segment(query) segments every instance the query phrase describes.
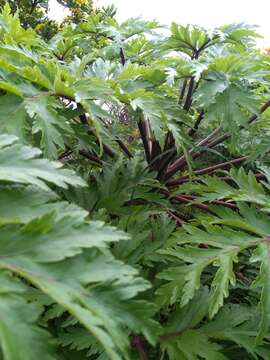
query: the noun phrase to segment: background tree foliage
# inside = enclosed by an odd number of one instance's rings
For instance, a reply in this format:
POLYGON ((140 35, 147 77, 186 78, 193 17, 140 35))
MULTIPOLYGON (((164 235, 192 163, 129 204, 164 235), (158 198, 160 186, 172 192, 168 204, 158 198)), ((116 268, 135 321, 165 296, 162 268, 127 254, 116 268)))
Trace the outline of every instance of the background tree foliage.
MULTIPOLYGON (((256 49, 256 29, 242 24, 231 24, 209 31, 196 26, 183 26, 173 23, 167 37, 157 22, 131 18, 120 25, 113 17, 114 8, 95 12, 76 24, 67 21, 49 41, 23 21, 23 12, 16 13, 12 3, 4 6, 0 18, 0 324, 0 358, 6 360, 45 359, 208 360, 270 359, 270 268, 269 247, 270 231, 269 108, 270 58, 256 49)), ((38 3, 36 11, 47 4, 38 3)))
POLYGON ((86 20, 87 16, 91 15, 94 11, 93 2, 92 0, 58 0, 59 3, 70 10, 70 15, 68 15, 64 22, 74 23, 78 23, 86 20))
MULTIPOLYGON (((8 3, 13 14, 18 10, 21 25, 25 28, 29 28, 30 27, 34 29, 45 39, 51 39, 57 32, 61 26, 56 21, 49 19, 48 14, 50 0, 22 0, 18 1, 10 0, 0 0, 0 9, 3 9, 4 5, 8 3)), ((113 5, 106 7, 100 7, 102 8, 95 7, 92 0, 57 0, 64 8, 69 10, 69 15, 63 20, 63 24, 74 23, 78 23, 86 20, 89 15, 100 14, 104 17, 114 17, 116 13, 116 9, 113 5)))
MULTIPOLYGON (((30 28, 36 29, 37 32, 45 38, 48 39, 55 35, 58 29, 58 26, 56 22, 48 18, 47 14, 48 10, 49 2, 48 0, 19 0, 21 1, 8 0, 7 2, 9 5, 13 14, 18 10, 21 25, 25 28, 32 27, 30 28)), ((0 8, 3 8, 7 0, 0 0, 0 8)))

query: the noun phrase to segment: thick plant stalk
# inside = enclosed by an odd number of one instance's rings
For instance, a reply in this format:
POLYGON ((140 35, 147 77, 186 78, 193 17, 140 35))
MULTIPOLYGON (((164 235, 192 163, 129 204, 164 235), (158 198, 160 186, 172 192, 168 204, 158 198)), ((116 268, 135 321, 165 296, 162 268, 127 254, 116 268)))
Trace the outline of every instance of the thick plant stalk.
POLYGON ((134 336, 133 341, 132 339, 132 344, 137 350, 139 354, 141 360, 148 360, 148 357, 145 349, 144 348, 143 340, 145 340, 140 336, 134 336))
MULTIPOLYGON (((188 112, 191 108, 193 95, 196 90, 198 86, 198 81, 196 84, 195 80, 195 76, 191 76, 189 83, 188 89, 185 102, 183 108, 185 110, 188 112)), ((162 180, 169 164, 177 153, 178 152, 174 151, 169 156, 165 156, 159 167, 158 179, 162 180)), ((189 80, 185 79, 180 93, 178 103, 181 104, 184 98, 186 92, 187 84, 188 86, 188 81, 189 80)), ((204 49, 204 45, 207 45, 210 40, 203 45, 200 49, 192 48, 193 52, 191 56, 191 60, 198 59, 201 51, 204 49)), ((195 129, 197 129, 203 117, 203 112, 202 110, 201 114, 195 124, 195 129)), ((194 129, 191 129, 188 133, 193 134, 194 129)), ((168 133, 166 139, 167 140, 170 133, 168 133)), ((164 151, 168 149, 165 145, 164 151)), ((174 148, 174 144, 173 143, 172 148, 174 148)))
POLYGON ((189 130, 188 134, 189 136, 193 136, 196 132, 198 129, 200 124, 204 117, 204 112, 205 111, 201 110, 197 119, 195 123, 193 128, 189 130))
POLYGON ((206 146, 222 129, 221 125, 220 127, 217 128, 205 138, 200 141, 196 146, 197 147, 206 146))
POLYGON ((186 223, 184 220, 179 217, 180 216, 175 215, 175 213, 169 210, 167 212, 170 217, 174 220, 176 221, 177 225, 181 225, 180 226, 186 223))
MULTIPOLYGON (((29 15, 32 15, 35 10, 37 7, 39 3, 39 1, 38 0, 34 0, 32 3, 29 13, 29 15)), ((19 4, 19 1, 18 2, 19 4)))
MULTIPOLYGON (((189 204, 191 203, 192 199, 187 198, 186 196, 180 195, 176 195, 172 197, 172 200, 176 200, 177 202, 189 204)), ((208 205, 202 204, 190 204, 200 209, 201 210, 207 211, 209 212, 210 210, 208 205)))
MULTIPOLYGON (((189 204, 198 208, 205 211, 211 212, 211 210, 209 206, 205 204, 195 203, 192 202, 198 198, 196 196, 188 195, 175 195, 177 196, 173 196, 172 199, 183 203, 189 204)), ((233 209, 238 209, 237 205, 232 203, 227 202, 220 200, 215 200, 211 201, 211 204, 218 205, 219 205, 233 209)))
MULTIPOLYGON (((113 158, 116 156, 115 151, 108 145, 104 143, 102 143, 102 147, 103 147, 105 153, 109 156, 113 158)), ((87 119, 86 115, 84 114, 83 114, 79 116, 80 120, 83 125, 89 125, 87 119)), ((89 135, 92 135, 96 137, 97 139, 95 141, 97 145, 100 145, 99 138, 98 140, 97 136, 93 130, 89 129, 87 131, 89 135)))
MULTIPOLYGON (((209 135, 196 145, 196 147, 202 146, 206 146, 208 148, 212 148, 218 145, 226 140, 231 137, 231 134, 227 133, 224 134, 211 142, 209 141, 211 140, 222 130, 221 126, 217 128, 209 135)), ((173 163, 169 168, 164 179, 167 180, 171 177, 178 171, 182 169, 186 166, 187 162, 185 158, 185 157, 182 156, 173 163)), ((270 107, 270 100, 268 100, 260 109, 259 114, 261 114, 265 111, 270 107)), ((194 153, 191 155, 194 160, 207 150, 205 149, 199 151, 194 153)), ((253 122, 258 119, 258 115, 254 114, 249 118, 248 123, 249 124, 253 122)), ((240 129, 244 129, 244 126, 241 126, 240 129)), ((190 153, 194 152, 190 149, 190 153)))
MULTIPOLYGON (((218 138, 214 141, 209 144, 208 147, 211 148, 223 142, 231 137, 231 134, 227 133, 218 138)), ((269 99, 260 109, 259 114, 261 114, 267 110, 270 106, 270 101, 269 99)), ((257 114, 254 114, 249 118, 248 123, 249 124, 250 124, 259 118, 257 114)), ((245 128, 244 126, 240 126, 240 130, 241 130, 245 128)))
MULTIPOLYGON (((229 166, 238 164, 247 160, 248 158, 248 156, 245 156, 235 159, 222 163, 215 165, 202 169, 194 171, 194 175, 201 175, 210 174, 216 171, 217 170, 225 168, 229 166)), ((176 186, 177 186, 189 180, 189 176, 183 176, 176 179, 170 181, 165 185, 173 187, 176 186)))
POLYGON ((128 157, 129 158, 133 158, 133 155, 127 147, 123 142, 121 139, 117 138, 116 141, 117 142, 119 146, 122 150, 128 157))
POLYGON ((160 180, 161 180, 168 165, 174 159, 177 154, 175 147, 175 144, 174 139, 171 132, 168 132, 166 138, 163 154, 162 152, 161 156, 157 170, 158 170, 158 174, 157 178, 160 180))
MULTIPOLYGON (((115 152, 111 147, 104 143, 102 143, 103 148, 105 153, 109 156, 113 158, 117 155, 116 154, 115 152)), ((96 142, 98 145, 98 140, 96 142)))
MULTIPOLYGON (((170 178, 172 176, 178 171, 185 167, 185 166, 187 163, 185 156, 182 156, 174 162, 168 169, 164 176, 164 180, 166 180, 170 178)), ((216 129, 210 134, 205 138, 198 143, 194 148, 189 151, 189 154, 192 154, 196 147, 206 146, 219 132, 220 132, 222 128, 220 127, 216 129)), ((194 153, 192 156, 193 159, 197 157, 201 154, 201 151, 194 153), (196 154, 198 154, 198 156, 193 156, 196 154)))
MULTIPOLYGON (((189 111, 192 105, 194 91, 196 90, 198 84, 196 84, 194 75, 193 77, 192 75, 189 84, 188 90, 184 106, 183 107, 184 110, 189 111)), ((203 46, 201 49, 194 49, 194 51, 191 57, 191 60, 196 60, 199 58, 201 50, 203 50, 203 46)))
POLYGON ((155 170, 159 168, 159 158, 162 153, 162 151, 159 142, 157 140, 153 140, 152 143, 151 160, 151 167, 155 170))
POLYGON ((68 149, 64 151, 58 158, 59 161, 64 160, 69 157, 72 153, 72 150, 70 148, 66 148, 68 149))
POLYGON ((166 174, 166 170, 171 161, 174 159, 177 154, 176 150, 172 147, 168 154, 166 156, 161 162, 159 169, 159 172, 157 178, 160 180, 162 180, 164 177, 165 172, 166 174))
MULTIPOLYGON (((266 177, 265 174, 259 173, 255 174, 254 175, 256 179, 261 179, 266 177)), ((233 181, 232 177, 228 176, 224 176, 219 178, 221 179, 219 180, 228 181, 233 181)))
POLYGON ((181 91, 179 97, 178 103, 181 104, 184 98, 186 90, 187 84, 187 79, 185 79, 183 83, 181 91))
POLYGON ((147 162, 150 163, 151 159, 152 150, 152 146, 151 131, 149 122, 147 119, 143 119, 139 121, 138 125, 140 133, 144 148, 147 162))
POLYGON ((124 66, 126 62, 125 56, 124 53, 122 46, 120 49, 120 56, 121 64, 124 66))
POLYGON ((190 108, 192 104, 192 98, 194 91, 195 84, 195 80, 194 77, 191 77, 189 84, 188 90, 185 102, 183 109, 187 111, 189 111, 190 108))
MULTIPOLYGON (((160 190, 160 194, 161 193, 170 198, 170 200, 174 200, 177 202, 188 204, 194 199, 189 197, 191 196, 187 195, 172 195, 169 191, 165 190, 160 190)), ((202 210, 206 211, 210 211, 209 206, 208 206, 204 204, 194 204, 196 203, 192 204, 191 205, 196 207, 202 210)))
MULTIPOLYGON (((227 207, 233 209, 238 209, 237 205, 233 203, 220 200, 214 200, 209 203, 216 205, 221 205, 225 207, 227 207)), ((197 199, 197 197, 193 195, 182 195, 182 197, 183 197, 190 201, 193 201, 197 199)), ((196 204, 191 204, 194 205, 198 205, 196 204)))
MULTIPOLYGON (((91 161, 96 163, 100 166, 104 165, 103 164, 102 160, 100 159, 96 156, 92 154, 91 153, 84 150, 79 150, 79 154, 85 158, 86 158, 91 161)), ((67 148, 67 149, 64 153, 59 156, 58 160, 63 161, 68 160, 71 155, 73 154, 73 151, 69 148, 67 148)))
POLYGON ((103 164, 102 160, 99 159, 99 158, 92 154, 84 150, 80 150, 79 153, 82 156, 93 162, 94 162, 101 166, 103 164))
MULTIPOLYGON (((119 146, 122 151, 129 157, 127 158, 133 158, 133 155, 121 139, 117 136, 115 140, 119 146)), ((101 117, 100 119, 105 127, 108 128, 111 126, 105 122, 101 117)))

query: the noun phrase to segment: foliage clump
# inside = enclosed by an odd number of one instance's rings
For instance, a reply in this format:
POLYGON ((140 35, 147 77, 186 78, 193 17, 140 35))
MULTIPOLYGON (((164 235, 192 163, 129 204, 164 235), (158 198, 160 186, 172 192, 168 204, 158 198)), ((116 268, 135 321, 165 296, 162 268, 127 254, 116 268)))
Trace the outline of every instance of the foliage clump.
POLYGON ((45 40, 30 26, 26 26, 12 7, 5 5, 0 16, 0 350, 0 358, 7 360, 65 359, 116 360, 120 359, 209 360, 269 359, 270 293, 270 229, 269 108, 270 58, 256 49, 256 29, 242 24, 227 25, 210 31, 197 27, 172 24, 169 37, 164 35, 158 22, 132 18, 119 25, 114 18, 114 9, 95 13, 76 23, 68 20, 51 40, 45 40))

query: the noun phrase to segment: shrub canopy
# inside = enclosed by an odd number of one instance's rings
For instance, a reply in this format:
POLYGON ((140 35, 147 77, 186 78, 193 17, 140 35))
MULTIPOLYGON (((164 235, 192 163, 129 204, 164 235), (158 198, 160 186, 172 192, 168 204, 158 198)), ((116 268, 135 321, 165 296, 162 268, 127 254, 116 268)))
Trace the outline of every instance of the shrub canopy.
POLYGON ((120 24, 111 16, 98 12, 78 24, 66 23, 51 40, 45 40, 31 28, 22 26, 18 13, 13 15, 9 6, 5 5, 0 20, 0 330, 1 358, 6 360, 67 359, 114 360, 127 359, 208 360, 269 359, 270 291, 270 196, 269 143, 270 113, 269 108, 270 58, 256 49, 257 30, 244 24, 228 25, 209 31, 196 26, 183 26, 173 23, 167 37, 159 23, 135 18, 120 24))

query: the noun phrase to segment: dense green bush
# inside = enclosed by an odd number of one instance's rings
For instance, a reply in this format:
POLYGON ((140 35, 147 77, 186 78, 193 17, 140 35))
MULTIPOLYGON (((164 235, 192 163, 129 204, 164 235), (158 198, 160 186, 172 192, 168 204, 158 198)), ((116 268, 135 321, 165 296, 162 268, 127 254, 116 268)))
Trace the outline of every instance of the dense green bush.
POLYGON ((7 360, 66 359, 112 359, 209 360, 270 359, 270 227, 269 110, 270 58, 259 53, 255 46, 256 30, 243 24, 225 26, 210 32, 195 26, 172 25, 170 36, 165 36, 158 23, 131 19, 120 25, 111 16, 95 15, 76 25, 67 25, 48 43, 31 29, 24 29, 6 5, 0 17, 0 304, 0 358, 7 360))

